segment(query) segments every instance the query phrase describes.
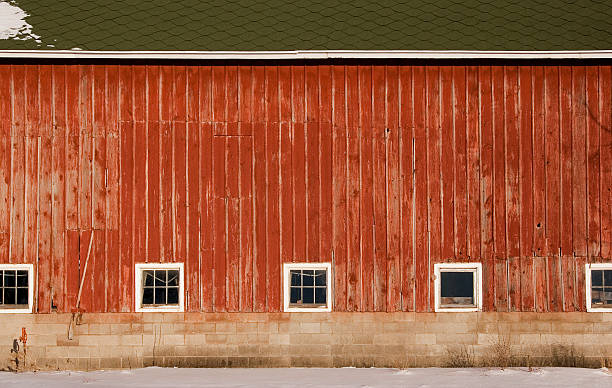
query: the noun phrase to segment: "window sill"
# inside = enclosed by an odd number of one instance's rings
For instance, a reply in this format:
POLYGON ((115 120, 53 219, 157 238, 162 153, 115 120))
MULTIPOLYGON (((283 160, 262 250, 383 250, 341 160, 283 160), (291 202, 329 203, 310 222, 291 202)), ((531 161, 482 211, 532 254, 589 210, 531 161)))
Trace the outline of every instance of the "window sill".
POLYGON ((136 308, 136 312, 184 312, 184 309, 179 306, 173 306, 171 307, 142 307, 136 308))
POLYGON ((476 307, 470 307, 452 308, 440 307, 436 307, 434 312, 460 312, 458 313, 467 312, 476 312, 481 311, 476 307))
POLYGON ((331 312, 331 307, 316 308, 314 307, 289 307, 284 309, 285 312, 310 312, 308 313, 315 312, 331 312))
POLYGON ((612 307, 606 308, 597 308, 587 307, 587 312, 612 312, 612 307))

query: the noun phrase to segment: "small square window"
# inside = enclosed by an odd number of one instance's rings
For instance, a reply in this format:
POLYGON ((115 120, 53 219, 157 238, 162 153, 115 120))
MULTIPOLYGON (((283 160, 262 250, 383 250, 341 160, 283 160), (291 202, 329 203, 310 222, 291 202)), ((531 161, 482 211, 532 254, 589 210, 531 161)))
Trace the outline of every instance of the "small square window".
POLYGON ((32 313, 33 295, 32 289, 33 283, 33 264, 0 264, 0 313, 32 313))
POLYGON ((289 263, 284 265, 284 311, 293 312, 299 311, 306 312, 331 311, 331 264, 327 263, 289 263))
POLYGON ((183 294, 183 263, 170 263, 164 264, 151 263, 147 264, 136 264, 136 312, 163 311, 169 311, 178 312, 183 311, 184 307, 183 294))
POLYGON ((482 284, 481 263, 440 263, 434 265, 435 277, 435 311, 444 312, 459 312, 478 311, 482 309, 482 284))
POLYGON ((612 264, 605 264, 586 264, 586 283, 587 311, 592 312, 612 312, 612 264))

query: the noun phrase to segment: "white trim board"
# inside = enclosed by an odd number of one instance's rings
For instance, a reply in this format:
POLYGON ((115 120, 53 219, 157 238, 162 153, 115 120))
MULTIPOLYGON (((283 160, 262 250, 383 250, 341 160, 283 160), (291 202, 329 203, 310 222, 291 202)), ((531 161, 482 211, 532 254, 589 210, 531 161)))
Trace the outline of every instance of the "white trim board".
POLYGON ((135 264, 135 297, 134 299, 136 312, 183 312, 185 303, 184 298, 185 291, 184 288, 184 264, 182 263, 139 263, 135 264), (143 285, 142 282, 142 274, 144 270, 154 270, 156 269, 179 270, 179 302, 178 306, 166 306, 146 307, 142 307, 141 301, 143 285))
POLYGON ((454 50, 304 50, 278 51, 98 51, 73 49, 75 50, 0 50, 0 58, 59 59, 155 59, 192 60, 250 60, 315 59, 319 60, 336 58, 341 59, 612 59, 612 50, 578 50, 556 51, 500 51, 454 50))
POLYGON ((453 313, 482 311, 482 301, 483 297, 482 280, 482 264, 478 262, 474 263, 438 263, 434 264, 434 296, 435 302, 434 311, 437 312, 454 312, 453 313), (474 295, 476 307, 456 307, 450 308, 444 307, 440 307, 441 301, 441 271, 445 270, 450 269, 463 272, 475 272, 474 279, 474 295))
POLYGON ((0 309, 0 313, 33 313, 33 303, 34 293, 36 289, 36 285, 34 283, 34 269, 33 264, 0 264, 0 270, 28 270, 28 308, 24 309, 14 308, 0 309))
POLYGON ((586 279, 585 283, 586 289, 586 306, 587 312, 612 312, 612 308, 592 308, 591 285, 591 269, 600 270, 612 270, 612 263, 587 263, 585 266, 585 273, 586 279))
POLYGON ((331 263, 327 262, 321 263, 283 263, 283 302, 284 312, 328 312, 332 311, 332 290, 331 267, 331 263), (322 307, 311 308, 307 307, 290 307, 290 294, 289 290, 290 286, 290 269, 315 270, 319 270, 323 269, 327 271, 326 273, 327 291, 326 289, 327 307, 322 307))

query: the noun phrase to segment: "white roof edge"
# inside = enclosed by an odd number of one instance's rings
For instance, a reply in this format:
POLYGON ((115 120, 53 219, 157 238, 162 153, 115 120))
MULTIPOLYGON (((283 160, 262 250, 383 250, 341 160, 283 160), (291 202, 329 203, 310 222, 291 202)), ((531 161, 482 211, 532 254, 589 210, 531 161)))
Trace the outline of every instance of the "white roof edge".
POLYGON ((241 59, 266 59, 270 60, 291 59, 329 59, 333 58, 354 59, 511 59, 608 59, 612 58, 612 50, 562 51, 480 51, 458 50, 432 51, 404 50, 342 50, 320 51, 315 50, 295 51, 90 51, 73 49, 75 50, 0 50, 0 58, 67 59, 169 59, 182 60, 199 59, 203 60, 212 59, 236 60, 241 59))

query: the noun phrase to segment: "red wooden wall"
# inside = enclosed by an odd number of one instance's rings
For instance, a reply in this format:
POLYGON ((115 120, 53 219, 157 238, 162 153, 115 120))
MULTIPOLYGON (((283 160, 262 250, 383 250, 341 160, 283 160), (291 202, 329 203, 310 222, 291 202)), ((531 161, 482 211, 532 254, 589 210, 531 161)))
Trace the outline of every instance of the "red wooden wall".
POLYGON ((612 193, 611 66, 430 66, 353 64, 271 64, 168 66, 146 65, 0 65, 0 262, 36 264, 38 285, 36 311, 70 311, 74 306, 92 232, 93 248, 84 283, 82 306, 86 311, 132 311, 135 262, 186 262, 187 311, 278 311, 281 307, 281 262, 333 261, 335 311, 432 311, 433 263, 444 261, 482 261, 484 270, 484 309, 504 311, 585 311, 584 264, 591 261, 610 261, 612 245, 612 193))

